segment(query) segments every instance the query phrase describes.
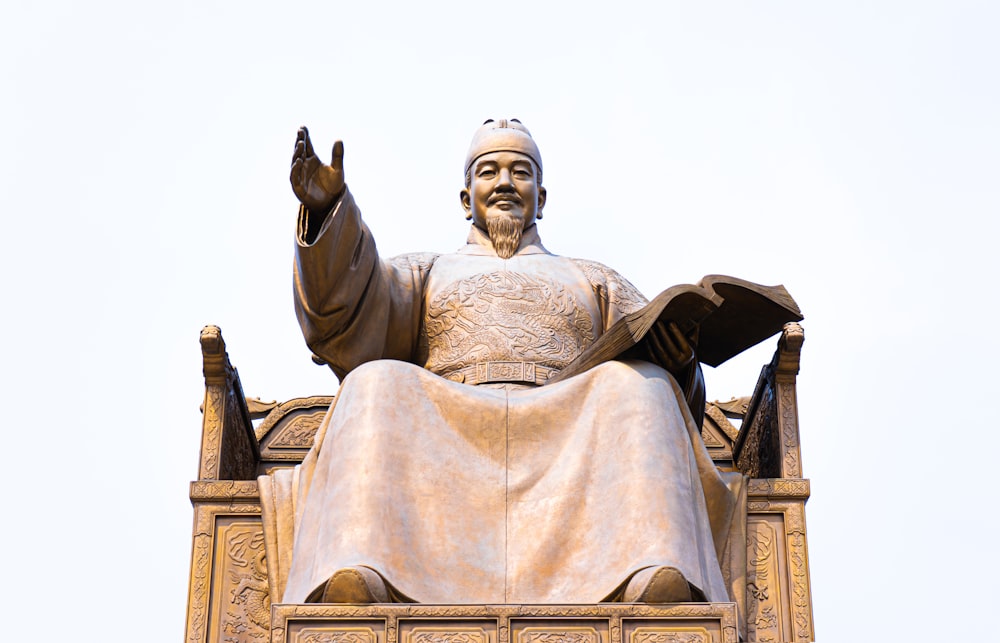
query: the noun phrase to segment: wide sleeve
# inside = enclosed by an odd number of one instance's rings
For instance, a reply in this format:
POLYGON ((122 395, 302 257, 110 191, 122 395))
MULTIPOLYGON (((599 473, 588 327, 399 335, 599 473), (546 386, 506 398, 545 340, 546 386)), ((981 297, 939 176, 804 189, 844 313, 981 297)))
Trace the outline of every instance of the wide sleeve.
MULTIPOLYGON (((646 305, 648 301, 637 288, 624 277, 611 268, 597 262, 573 258, 574 263, 584 272, 590 282, 598 302, 605 331, 622 318, 646 305)), ((695 360, 680 373, 672 373, 684 392, 686 400, 696 425, 700 427, 703 421, 705 408, 705 384, 701 367, 696 355, 695 360)))
POLYGON ((317 216, 302 205, 299 212, 293 273, 295 309, 306 343, 315 354, 326 362, 341 379, 354 368, 366 362, 383 358, 410 361, 415 359, 418 343, 423 285, 433 260, 433 255, 418 255, 425 260, 399 261, 380 260, 374 240, 350 192, 346 190, 329 214, 317 216))

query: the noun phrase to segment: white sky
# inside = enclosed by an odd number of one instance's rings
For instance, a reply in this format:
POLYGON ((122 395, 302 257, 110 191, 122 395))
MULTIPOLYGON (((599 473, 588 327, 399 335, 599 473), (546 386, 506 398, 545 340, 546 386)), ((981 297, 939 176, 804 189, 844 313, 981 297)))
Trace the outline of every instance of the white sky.
MULTIPOLYGON (((532 131, 543 152, 549 200, 540 232, 554 253, 598 259, 626 275, 647 294, 715 272, 786 285, 805 313, 806 341, 799 384, 804 468, 814 487, 807 513, 816 630, 820 641, 986 639, 998 572, 992 482, 998 443, 993 411, 999 353, 995 328, 1000 159, 1000 8, 989 2, 538 3, 507 4, 334 2, 304 5, 175 1, 163 3, 22 3, 5 8, 0 25, 0 269, 6 487, 2 600, 7 640, 60 640, 69 626, 78 640, 172 642, 183 638, 192 523, 187 484, 196 475, 203 385, 198 337, 203 324, 220 324, 247 394, 273 400, 336 391, 334 376, 311 364, 291 310, 290 265, 296 203, 286 178, 297 126, 307 124, 324 159, 335 137, 345 140, 347 177, 385 256, 416 250, 451 251, 464 242, 466 227, 458 201, 466 145, 485 117, 519 117, 532 131)), ((708 374, 710 400, 749 393, 774 346, 772 342, 708 374)))

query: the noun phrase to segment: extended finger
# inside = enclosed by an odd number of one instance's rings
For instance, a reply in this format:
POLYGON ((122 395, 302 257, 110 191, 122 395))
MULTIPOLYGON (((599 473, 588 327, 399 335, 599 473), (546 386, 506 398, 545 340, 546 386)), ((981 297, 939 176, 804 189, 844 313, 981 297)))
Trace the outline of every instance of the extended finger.
POLYGON ((344 148, 342 140, 337 140, 334 144, 332 151, 332 157, 331 166, 335 171, 342 172, 343 170, 343 164, 344 148))
POLYGON ((292 163, 294 164, 295 160, 299 158, 301 153, 300 146, 304 139, 304 132, 303 134, 304 127, 300 127, 297 132, 296 139, 293 150, 293 154, 292 163))
POLYGON ((304 137, 305 148, 306 156, 313 156, 314 152, 310 137, 307 129, 304 125, 300 130, 304 137))
POLYGON ((658 335, 662 344, 665 348, 674 367, 677 368, 683 367, 687 360, 683 347, 678 345, 668 328, 668 324, 660 324, 657 329, 658 335))
POLYGON ((663 330, 660 324, 655 324, 647 336, 654 358, 658 361, 672 361, 674 358, 673 353, 670 349, 669 342, 666 342, 663 334, 663 330))
POLYGON ((694 356, 689 341, 681 331, 679 327, 675 322, 671 322, 668 327, 670 335, 672 335, 672 344, 677 347, 679 358, 681 361, 686 362, 694 356))
POLYGON ((300 129, 299 137, 296 142, 295 147, 293 153, 292 164, 302 159, 304 155, 305 149, 305 145, 301 137, 301 131, 300 129))

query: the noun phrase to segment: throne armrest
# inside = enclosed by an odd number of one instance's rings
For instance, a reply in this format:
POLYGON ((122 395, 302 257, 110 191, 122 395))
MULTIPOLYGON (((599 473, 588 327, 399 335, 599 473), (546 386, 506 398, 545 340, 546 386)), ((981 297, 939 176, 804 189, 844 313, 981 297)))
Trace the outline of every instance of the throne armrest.
POLYGON ((203 360, 203 367, 206 389, 203 407, 203 428, 198 480, 251 480, 256 478, 260 454, 249 411, 237 371, 230 363, 220 328, 210 325, 202 329, 200 338, 203 360))
POLYGON ((753 478, 802 478, 797 408, 796 377, 799 370, 801 348, 804 340, 804 331, 798 323, 792 322, 785 325, 775 353, 770 363, 763 367, 733 450, 735 467, 741 472, 753 478))

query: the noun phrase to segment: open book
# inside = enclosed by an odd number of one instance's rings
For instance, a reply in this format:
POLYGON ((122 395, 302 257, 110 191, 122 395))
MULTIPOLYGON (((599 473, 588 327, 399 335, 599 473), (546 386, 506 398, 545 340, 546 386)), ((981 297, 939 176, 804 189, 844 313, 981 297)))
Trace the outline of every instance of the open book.
POLYGON ((721 275, 708 275, 695 284, 676 285, 662 292, 644 307, 622 318, 564 369, 546 382, 551 383, 571 377, 608 360, 646 357, 643 340, 656 321, 675 322, 686 337, 694 337, 697 330, 696 355, 699 361, 714 367, 780 331, 787 322, 804 319, 797 305, 783 286, 764 286, 737 278, 721 275))

